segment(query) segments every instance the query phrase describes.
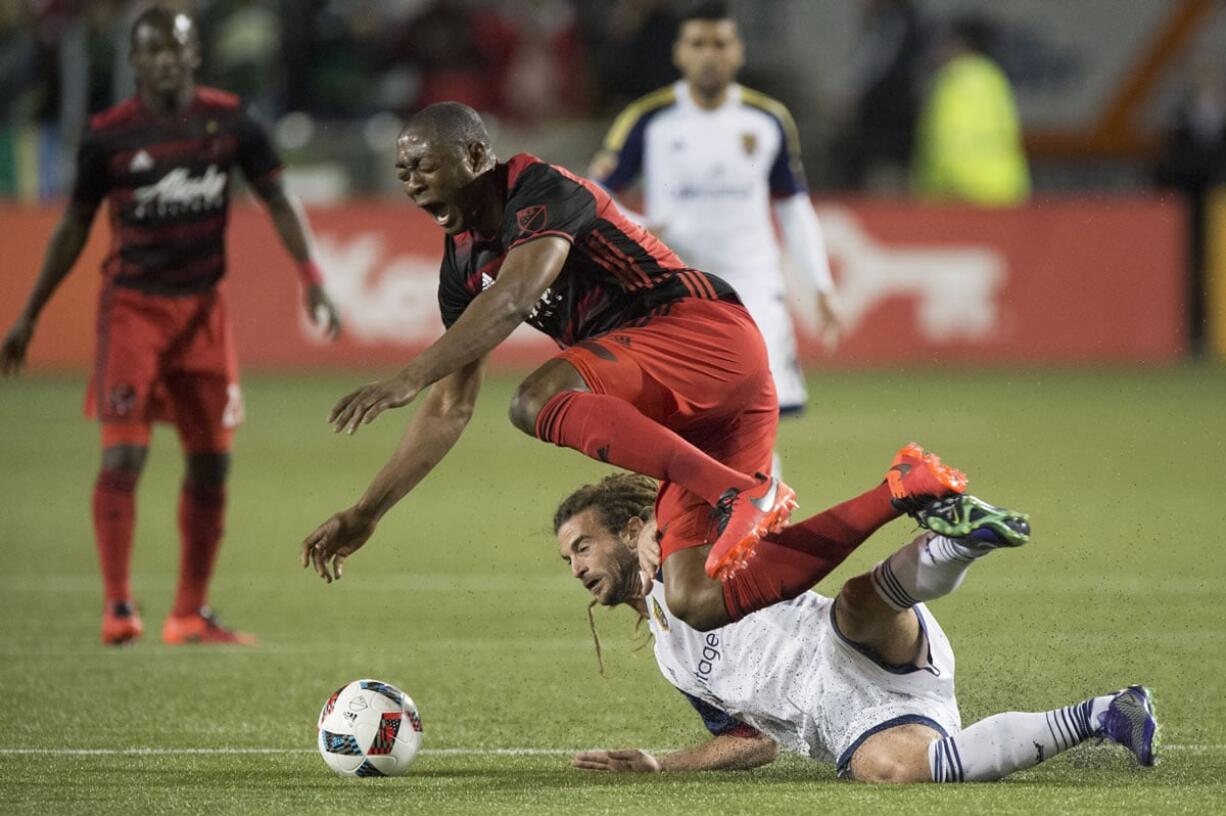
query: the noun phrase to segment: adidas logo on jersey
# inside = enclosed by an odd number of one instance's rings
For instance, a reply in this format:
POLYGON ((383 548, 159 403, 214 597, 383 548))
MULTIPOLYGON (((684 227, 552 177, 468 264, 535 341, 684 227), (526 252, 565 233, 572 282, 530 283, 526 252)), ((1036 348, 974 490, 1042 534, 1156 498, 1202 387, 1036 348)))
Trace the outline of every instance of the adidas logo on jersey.
POLYGON ((482 273, 481 278, 481 288, 483 292, 495 283, 495 279, 487 273, 482 273))
POLYGON ((144 150, 140 148, 132 158, 129 165, 129 171, 134 173, 147 171, 154 167, 154 159, 144 150))

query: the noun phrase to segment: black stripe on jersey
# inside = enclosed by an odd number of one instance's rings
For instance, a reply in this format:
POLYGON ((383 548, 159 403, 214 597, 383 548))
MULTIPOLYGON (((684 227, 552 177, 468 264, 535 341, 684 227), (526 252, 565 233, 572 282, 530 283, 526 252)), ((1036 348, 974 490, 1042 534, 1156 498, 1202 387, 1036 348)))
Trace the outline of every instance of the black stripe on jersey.
POLYGON ((669 275, 676 271, 661 267, 650 252, 611 222, 603 219, 597 219, 592 229, 626 266, 637 277, 644 277, 653 282, 669 275))
POLYGON ((224 256, 225 245, 223 236, 219 233, 209 238, 190 242, 165 243, 142 246, 124 245, 119 252, 119 258, 124 266, 130 265, 140 267, 143 274, 154 275, 163 275, 169 278, 174 277, 176 270, 184 266, 216 256, 219 264, 224 256))
POLYGON ((188 140, 207 141, 211 140, 224 141, 227 135, 233 138, 227 129, 236 111, 218 110, 193 112, 188 119, 168 124, 145 120, 132 121, 98 131, 96 137, 109 154, 134 152, 140 149, 156 151, 159 145, 178 143, 188 140), (214 132, 210 133, 210 123, 214 132))

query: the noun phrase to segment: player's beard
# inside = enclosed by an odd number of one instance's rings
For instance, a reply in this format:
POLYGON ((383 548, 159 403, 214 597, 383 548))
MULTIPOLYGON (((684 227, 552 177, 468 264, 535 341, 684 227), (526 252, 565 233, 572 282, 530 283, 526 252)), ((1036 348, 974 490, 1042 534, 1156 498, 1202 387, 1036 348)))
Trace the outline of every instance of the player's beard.
POLYGON ((602 579, 604 583, 601 594, 596 598, 602 606, 616 606, 642 596, 641 583, 639 579, 637 558, 634 553, 627 548, 626 552, 629 557, 610 562, 608 570, 602 579))

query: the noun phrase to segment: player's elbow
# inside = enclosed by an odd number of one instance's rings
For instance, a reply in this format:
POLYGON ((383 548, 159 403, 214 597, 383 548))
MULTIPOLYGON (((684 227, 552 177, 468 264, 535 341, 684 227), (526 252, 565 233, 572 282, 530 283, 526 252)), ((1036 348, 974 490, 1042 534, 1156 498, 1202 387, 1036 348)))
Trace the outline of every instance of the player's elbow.
POLYGON ((754 755, 752 768, 774 762, 778 757, 780 749, 779 744, 772 738, 762 735, 755 739, 757 749, 754 755))

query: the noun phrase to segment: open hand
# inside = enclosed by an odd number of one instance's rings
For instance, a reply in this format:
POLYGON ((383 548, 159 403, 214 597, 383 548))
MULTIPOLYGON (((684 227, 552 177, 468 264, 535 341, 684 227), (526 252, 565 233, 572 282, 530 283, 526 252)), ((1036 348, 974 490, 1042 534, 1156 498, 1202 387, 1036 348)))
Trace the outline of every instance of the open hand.
POLYGON ((19 318, 14 324, 5 337, 3 343, 0 347, 0 374, 7 376, 14 376, 19 373, 24 364, 29 343, 32 337, 34 326, 32 322, 24 318, 19 318))
POLYGON ((817 294, 817 300, 819 323, 818 329, 821 340, 827 352, 831 353, 835 350, 846 331, 846 319, 841 301, 834 290, 817 294))
POLYGON ((385 380, 366 385, 341 398, 332 409, 328 417, 328 422, 333 424, 336 432, 344 431, 352 435, 360 425, 369 423, 386 409, 401 407, 410 403, 420 392, 420 388, 407 382, 403 376, 399 374, 385 380))
POLYGON ((335 340, 339 335, 341 324, 338 310, 327 295, 322 286, 315 285, 308 288, 306 295, 306 307, 309 318, 316 327, 322 331, 328 340, 335 340))
POLYGON ((625 749, 610 751, 589 751, 577 753, 572 759, 572 767, 585 770, 608 772, 638 772, 659 773, 661 769, 658 761, 648 753, 635 749, 625 749))
POLYGON ((317 573, 328 583, 341 578, 343 564, 346 558, 360 548, 372 536, 377 524, 375 520, 352 507, 333 515, 303 540, 300 562, 304 568, 313 565, 317 573))

